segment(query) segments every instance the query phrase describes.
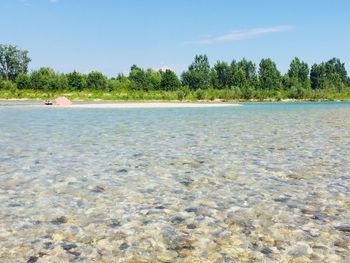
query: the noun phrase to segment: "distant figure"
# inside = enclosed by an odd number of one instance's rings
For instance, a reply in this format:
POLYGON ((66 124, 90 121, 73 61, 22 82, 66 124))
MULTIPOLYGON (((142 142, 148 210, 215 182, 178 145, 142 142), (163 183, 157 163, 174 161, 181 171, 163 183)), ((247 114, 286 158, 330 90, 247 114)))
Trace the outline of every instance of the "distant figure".
POLYGON ((47 105, 53 105, 52 101, 49 99, 44 102, 46 106, 47 105))
POLYGON ((68 106, 72 105, 72 102, 68 99, 65 97, 58 97, 55 101, 55 105, 58 106, 68 106))

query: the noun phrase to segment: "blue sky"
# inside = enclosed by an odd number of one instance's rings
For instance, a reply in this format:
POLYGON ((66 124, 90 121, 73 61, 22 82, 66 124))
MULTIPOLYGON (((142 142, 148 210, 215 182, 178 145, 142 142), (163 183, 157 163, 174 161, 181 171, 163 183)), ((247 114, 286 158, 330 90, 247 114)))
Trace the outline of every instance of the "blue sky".
POLYGON ((16 44, 19 48, 28 50, 32 59, 31 70, 44 66, 51 67, 61 72, 76 70, 86 73, 92 70, 99 70, 109 76, 114 76, 121 72, 127 73, 131 65, 136 64, 142 67, 161 68, 172 68, 179 74, 192 62, 195 54, 207 54, 212 64, 219 60, 229 61, 246 57, 258 64, 261 58, 270 57, 275 61, 282 72, 286 71, 292 58, 297 56, 310 64, 338 56, 349 68, 350 62, 350 0, 244 0, 239 1, 227 0, 69 0, 0 0, 1 17, 0 30, 0 44, 16 44))

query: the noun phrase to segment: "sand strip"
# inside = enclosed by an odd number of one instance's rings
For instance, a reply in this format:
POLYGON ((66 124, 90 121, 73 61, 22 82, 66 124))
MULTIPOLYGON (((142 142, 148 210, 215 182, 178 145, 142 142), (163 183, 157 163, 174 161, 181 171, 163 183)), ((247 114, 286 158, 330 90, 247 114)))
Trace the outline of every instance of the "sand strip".
POLYGON ((99 109, 122 109, 143 108, 201 108, 224 107, 232 107, 243 106, 239 104, 221 103, 98 103, 92 104, 88 103, 86 104, 75 104, 68 106, 64 107, 67 108, 76 108, 99 109))

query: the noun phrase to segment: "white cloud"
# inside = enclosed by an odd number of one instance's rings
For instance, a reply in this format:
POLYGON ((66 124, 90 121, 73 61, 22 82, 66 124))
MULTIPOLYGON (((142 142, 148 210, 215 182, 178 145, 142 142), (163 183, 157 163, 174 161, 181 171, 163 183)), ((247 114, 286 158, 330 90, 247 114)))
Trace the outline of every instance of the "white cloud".
POLYGON ((222 42, 230 42, 242 40, 252 38, 271 33, 285 32, 288 31, 292 30, 295 28, 292 26, 287 26, 283 25, 285 26, 278 26, 266 28, 257 28, 245 30, 235 31, 234 32, 219 36, 213 37, 206 37, 198 40, 185 42, 185 44, 212 44, 222 42))

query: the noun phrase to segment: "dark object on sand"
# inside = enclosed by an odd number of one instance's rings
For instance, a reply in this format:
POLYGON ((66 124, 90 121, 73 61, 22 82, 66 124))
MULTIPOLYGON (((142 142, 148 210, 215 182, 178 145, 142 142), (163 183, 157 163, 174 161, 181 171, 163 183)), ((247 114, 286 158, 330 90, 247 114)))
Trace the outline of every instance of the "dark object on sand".
POLYGON ((53 105, 52 101, 50 100, 46 100, 45 103, 45 105, 53 105))

